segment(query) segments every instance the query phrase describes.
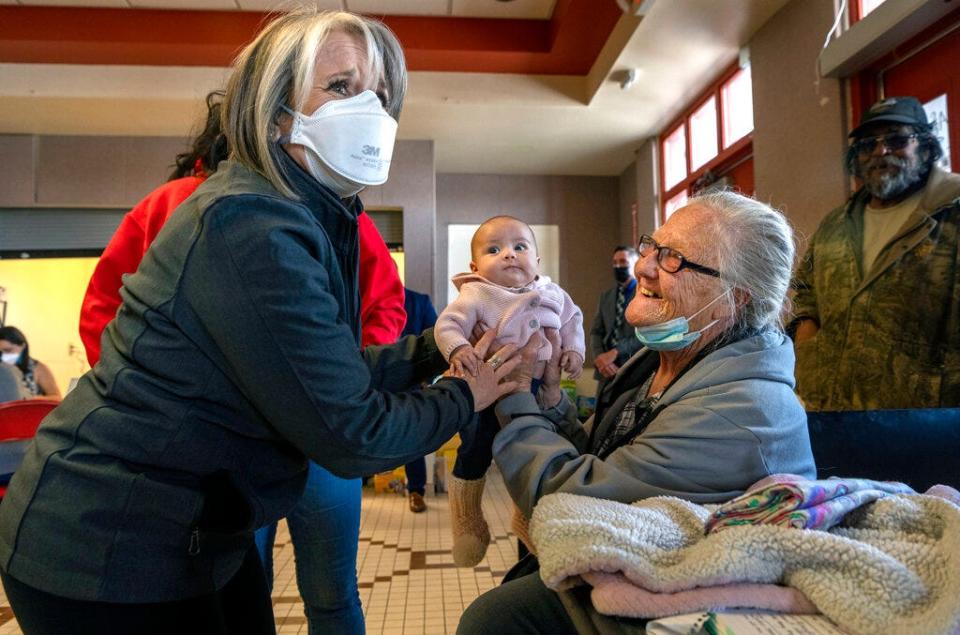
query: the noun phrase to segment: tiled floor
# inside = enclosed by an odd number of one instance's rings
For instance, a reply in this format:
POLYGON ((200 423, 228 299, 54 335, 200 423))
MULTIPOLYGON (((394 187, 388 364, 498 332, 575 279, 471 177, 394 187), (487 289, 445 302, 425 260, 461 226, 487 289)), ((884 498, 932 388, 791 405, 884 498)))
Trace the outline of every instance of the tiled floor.
MULTIPOLYGON (((512 507, 496 468, 489 471, 483 504, 492 539, 486 558, 474 569, 457 569, 452 562, 450 524, 446 495, 427 495, 427 512, 415 515, 409 511, 405 497, 392 492, 375 494, 370 488, 364 488, 358 562, 358 579, 368 634, 373 635, 437 635, 454 633, 461 613, 479 594, 493 587, 516 560, 516 539, 508 529, 512 507)), ((306 621, 296 585, 292 550, 285 524, 281 523, 277 538, 275 561, 274 611, 279 634, 307 633, 306 621)), ((21 635, 4 596, 0 594, 0 635, 21 635)))

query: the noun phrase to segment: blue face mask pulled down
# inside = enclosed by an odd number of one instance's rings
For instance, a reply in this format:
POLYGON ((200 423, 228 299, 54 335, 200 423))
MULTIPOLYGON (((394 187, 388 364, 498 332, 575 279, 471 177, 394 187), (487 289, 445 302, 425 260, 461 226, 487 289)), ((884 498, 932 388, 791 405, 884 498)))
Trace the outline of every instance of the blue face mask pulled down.
POLYGON ((687 347, 700 338, 703 332, 718 322, 718 320, 714 320, 698 331, 689 332, 689 320, 694 318, 713 304, 722 297, 726 295, 726 290, 688 318, 682 316, 653 325, 636 327, 635 332, 638 339, 643 345, 655 351, 676 351, 687 347))

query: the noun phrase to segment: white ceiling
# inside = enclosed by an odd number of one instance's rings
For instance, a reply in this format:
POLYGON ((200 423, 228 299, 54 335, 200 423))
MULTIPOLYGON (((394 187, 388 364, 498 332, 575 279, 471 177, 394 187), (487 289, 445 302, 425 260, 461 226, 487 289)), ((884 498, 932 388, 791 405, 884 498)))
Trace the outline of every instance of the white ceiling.
MULTIPOLYGON (((473 17, 511 19, 548 19, 552 15, 556 0, 512 0, 507 2, 496 0, 313 0, 312 4, 321 9, 339 9, 375 15, 400 15, 473 17)), ((55 6, 178 9, 193 10, 232 10, 265 11, 284 9, 303 4, 294 0, 0 0, 0 4, 17 4, 27 6, 55 6)))
MULTIPOLYGON (((788 0, 659 0, 641 22, 623 17, 611 42, 619 36, 626 43, 609 44, 589 77, 420 72, 411 74, 407 101, 400 122, 400 138, 434 140, 437 170, 442 173, 550 174, 619 175, 633 159, 636 150, 680 112, 699 91, 737 58, 738 49, 788 0), (629 68, 638 69, 638 83, 625 92, 608 76, 629 68)), ((202 114, 202 96, 223 84, 227 69, 201 68, 0 64, 0 133, 144 135, 185 135, 202 114)))

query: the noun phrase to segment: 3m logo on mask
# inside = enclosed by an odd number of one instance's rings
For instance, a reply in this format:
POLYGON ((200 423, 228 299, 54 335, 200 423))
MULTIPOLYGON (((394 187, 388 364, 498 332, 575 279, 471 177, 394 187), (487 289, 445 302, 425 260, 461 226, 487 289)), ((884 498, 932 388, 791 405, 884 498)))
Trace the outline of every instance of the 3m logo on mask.
POLYGON ((376 146, 366 145, 362 145, 362 154, 369 157, 379 157, 380 153, 380 148, 376 146))

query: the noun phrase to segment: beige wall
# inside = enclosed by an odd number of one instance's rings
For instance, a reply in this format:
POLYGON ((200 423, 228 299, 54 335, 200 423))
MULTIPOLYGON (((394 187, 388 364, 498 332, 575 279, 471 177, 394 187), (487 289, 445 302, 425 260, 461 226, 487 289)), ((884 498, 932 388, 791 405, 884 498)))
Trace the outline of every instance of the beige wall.
POLYGON ((384 185, 365 189, 360 196, 367 208, 384 207, 398 207, 403 209, 404 231, 403 239, 404 249, 405 284, 412 289, 427 293, 434 287, 436 276, 434 264, 435 254, 433 239, 437 216, 436 179, 434 156, 434 143, 430 140, 398 140, 395 147, 389 180, 384 185))
POLYGON ((630 245, 632 241, 632 209, 634 205, 638 204, 638 222, 639 220, 638 187, 638 180, 641 176, 638 167, 638 161, 634 160, 619 176, 619 208, 618 243, 630 245))
POLYGON ((188 148, 186 139, 175 137, 126 137, 34 135, 0 135, 0 164, 5 166, 4 178, 0 178, 0 207, 64 206, 68 207, 130 208, 165 180, 172 171, 176 155, 188 148))
POLYGON ((432 294, 439 306, 446 290, 446 281, 441 278, 446 270, 447 224, 478 223, 491 216, 502 214, 514 215, 532 224, 558 224, 560 229, 560 273, 562 285, 584 312, 587 330, 590 325, 600 292, 612 283, 609 254, 619 240, 619 179, 614 177, 470 175, 466 174, 438 174, 437 179, 437 213, 435 270, 438 276, 432 294))
POLYGON ((834 0, 792 0, 755 34, 750 43, 752 69, 755 131, 753 140, 756 196, 784 210, 802 238, 811 234, 828 211, 842 203, 848 194, 848 181, 841 166, 845 146, 845 106, 839 80, 821 78, 816 86, 816 62, 825 33, 829 30, 834 16, 834 0))
POLYGON ((635 202, 638 208, 637 223, 637 234, 652 234, 656 228, 659 209, 659 188, 657 154, 657 138, 653 137, 644 142, 635 152, 636 158, 624 171, 620 177, 620 234, 625 245, 632 242, 632 207, 635 202))

